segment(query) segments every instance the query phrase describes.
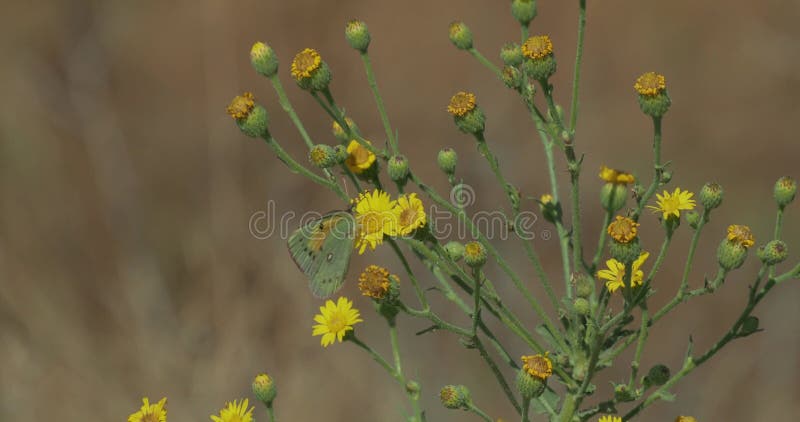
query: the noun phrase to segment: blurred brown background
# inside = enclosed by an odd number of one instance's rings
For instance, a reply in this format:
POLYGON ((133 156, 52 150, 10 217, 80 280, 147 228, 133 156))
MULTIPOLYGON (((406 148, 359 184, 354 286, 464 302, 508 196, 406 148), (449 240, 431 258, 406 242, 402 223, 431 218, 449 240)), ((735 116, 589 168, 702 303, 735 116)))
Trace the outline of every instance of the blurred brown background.
MULTIPOLYGON (((325 211, 342 206, 333 195, 288 172, 263 143, 244 137, 223 110, 231 97, 251 89, 270 112, 272 132, 297 157, 304 158, 304 147, 267 83, 250 68, 247 52, 256 39, 270 43, 281 58, 281 76, 299 113, 317 142, 333 143, 327 117, 289 80, 288 67, 294 53, 309 45, 319 50, 334 70, 333 92, 366 134, 381 144, 383 133, 358 57, 343 41, 343 24, 354 16, 366 20, 373 35, 372 54, 378 80, 403 149, 424 179, 444 189, 444 178, 434 166, 436 150, 453 145, 461 153, 460 176, 480 193, 472 210, 492 209, 505 201, 469 138, 457 132, 444 108, 455 90, 473 89, 488 116, 488 137, 511 179, 530 197, 548 189, 539 141, 520 102, 472 58, 449 45, 446 26, 454 19, 464 20, 475 33, 476 46, 497 63, 499 46, 520 36, 505 0, 382 1, 107 1, 81 2, 33 0, 4 4, 0 28, 0 336, 0 420, 119 421, 138 408, 142 396, 169 398, 170 420, 206 420, 227 400, 250 395, 249 383, 255 372, 268 371, 279 383, 278 415, 280 420, 402 420, 405 396, 371 360, 347 343, 323 350, 309 328, 320 301, 312 298, 279 237, 258 240, 249 233, 248 219, 274 199, 277 212, 325 211)), ((726 187, 726 198, 700 245, 693 286, 714 269, 716 246, 728 223, 750 224, 759 240, 768 239, 773 223, 772 183, 781 175, 797 176, 800 67, 800 3, 779 0, 718 2, 590 0, 577 149, 588 154, 583 178, 587 241, 593 246, 599 229, 596 169, 604 163, 649 177, 650 125, 637 106, 631 83, 644 70, 664 72, 674 104, 664 123, 664 158, 673 161, 674 185, 694 190, 712 179, 726 187)), ((641 420, 672 421, 679 414, 692 414, 702 421, 793 421, 800 410, 799 286, 790 282, 765 300, 758 313, 767 332, 735 342, 678 387, 678 402, 653 405, 641 420)), ((494 417, 514 420, 512 412, 477 356, 444 332, 413 338, 425 323, 402 319, 405 371, 421 381, 429 420, 462 420, 464 413, 442 410, 435 395, 444 383, 470 385, 476 402, 494 417)), ((685 305, 652 332, 643 364, 679 365, 690 333, 701 351, 718 339, 738 314, 755 264, 751 262, 732 276, 720 294, 685 305)), ((578 1, 541 1, 533 33, 551 33, 561 68, 554 81, 559 102, 568 103, 578 1)), ((400 265, 382 249, 354 259, 344 294, 354 297, 366 320, 358 333, 381 351, 388 352, 388 337, 367 301, 358 296, 354 281, 362 266, 376 261, 401 274, 400 265)), ((677 285, 690 231, 683 227, 657 282, 656 305, 668 301, 677 285)), ((497 242, 533 286, 538 286, 515 241, 497 242)), ((537 246, 554 278, 561 271, 556 242, 539 240, 537 246)), ((536 322, 493 267, 489 273, 532 328, 536 322)), ((643 229, 644 246, 656 250, 662 239, 654 216, 646 216, 643 229)), ((601 375, 600 388, 607 394, 607 381, 627 378, 626 361, 601 375)), ((784 235, 798 247, 798 209, 792 206, 784 235)), ((530 352, 516 341, 508 342, 515 356, 530 352)), ((466 317, 447 307, 443 314, 463 323, 466 317)), ((255 417, 267 418, 259 406, 255 417)))

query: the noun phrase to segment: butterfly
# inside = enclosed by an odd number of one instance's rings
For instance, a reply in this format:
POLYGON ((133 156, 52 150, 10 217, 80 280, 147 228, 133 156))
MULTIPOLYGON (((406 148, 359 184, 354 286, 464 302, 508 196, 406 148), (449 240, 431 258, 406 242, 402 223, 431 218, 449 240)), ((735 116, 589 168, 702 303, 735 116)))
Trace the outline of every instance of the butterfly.
POLYGON ((309 279, 309 286, 313 295, 320 298, 327 298, 339 290, 344 283, 350 260, 354 247, 356 223, 352 214, 347 211, 336 211, 327 214, 298 228, 288 239, 288 248, 292 258, 299 268, 309 279))

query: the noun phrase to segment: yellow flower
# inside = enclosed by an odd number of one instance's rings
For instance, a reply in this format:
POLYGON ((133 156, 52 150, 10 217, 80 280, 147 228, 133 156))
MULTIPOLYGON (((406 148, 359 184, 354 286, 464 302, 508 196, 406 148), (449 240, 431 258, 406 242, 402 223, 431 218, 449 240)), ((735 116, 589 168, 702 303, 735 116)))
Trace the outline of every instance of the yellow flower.
POLYGON ((376 160, 376 156, 365 147, 355 140, 351 140, 347 148, 348 157, 346 160, 347 167, 355 174, 360 174, 370 168, 376 160))
POLYGON ((394 211, 397 223, 396 234, 403 236, 408 235, 416 229, 425 225, 427 218, 422 201, 417 196, 415 192, 407 195, 403 195, 398 198, 394 211))
POLYGON ((553 45, 548 35, 542 35, 540 36, 534 36, 529 38, 522 44, 521 49, 523 55, 531 59, 541 59, 553 53, 553 45))
POLYGON ((240 96, 236 96, 226 108, 226 112, 233 118, 239 120, 245 119, 250 113, 255 106, 255 98, 253 94, 249 92, 245 92, 240 96))
POLYGON ((732 242, 736 243, 748 248, 754 245, 755 239, 751 232, 749 227, 745 225, 730 225, 727 230, 727 239, 732 242))
POLYGON ((167 418, 166 403, 167 398, 162 398, 157 404, 150 404, 148 397, 142 398, 143 404, 140 410, 132 414, 128 418, 128 422, 166 422, 167 418))
POLYGON ((368 192, 362 193, 358 198, 354 200, 355 204, 354 208, 357 227, 357 231, 355 247, 359 249, 359 254, 362 254, 368 245, 373 251, 377 246, 382 243, 384 235, 394 236, 397 225, 397 217, 394 211, 396 205, 396 201, 391 200, 389 194, 376 188, 372 193, 368 192))
POLYGON ((553 197, 551 194, 542 194, 540 198, 540 202, 545 205, 553 203, 554 198, 553 197))
POLYGON ((382 267, 375 265, 370 265, 359 275, 359 290, 361 291, 362 295, 371 297, 375 299, 382 299, 388 292, 390 287, 389 274, 388 270, 382 267))
POLYGON ((471 111, 476 107, 476 96, 472 93, 462 91, 455 94, 451 99, 447 109, 451 115, 460 117, 465 115, 471 111))
POLYGON ((664 76, 655 72, 647 72, 640 76, 636 81, 634 85, 635 90, 641 95, 646 96, 654 96, 659 94, 665 90, 666 86, 664 76))
POLYGON ((605 415, 599 418, 598 422, 622 422, 622 418, 617 416, 613 416, 605 415))
POLYGON ((697 422, 696 418, 695 418, 691 416, 678 416, 680 417, 676 418, 675 422, 697 422))
POLYGON ((226 403, 225 408, 221 409, 219 416, 211 415, 212 422, 253 422, 252 414, 254 410, 254 406, 247 409, 248 405, 248 399, 244 399, 239 402, 235 401, 226 403))
POLYGON ((600 172, 599 177, 603 180, 609 183, 620 184, 629 184, 634 182, 635 180, 634 176, 621 170, 613 169, 603 165, 600 172))
POLYGON ((662 217, 665 220, 671 216, 680 217, 680 210, 693 210, 696 204, 695 199, 690 199, 695 195, 690 191, 682 191, 678 186, 671 195, 668 191, 664 191, 662 195, 656 194, 657 198, 657 206, 648 205, 648 208, 652 209, 655 213, 662 212, 662 217))
POLYGON ((321 57, 317 51, 310 48, 306 48, 297 54, 294 58, 291 65, 291 74, 297 81, 311 77, 313 72, 319 68, 322 62, 321 57))
MULTIPOLYGON (((606 281, 606 286, 609 292, 613 292, 620 288, 625 286, 624 280, 626 272, 624 264, 612 258, 606 261, 607 269, 601 270, 597 273, 598 278, 606 281)), ((649 252, 643 252, 632 264, 632 268, 633 274, 631 280, 632 286, 637 286, 642 284, 644 277, 644 273, 640 268, 649 256, 649 252)))
POLYGON ((637 238, 638 228, 640 224, 627 217, 617 216, 616 217, 615 221, 610 224, 607 229, 608 234, 616 241, 620 243, 626 244, 637 238))
POLYGON ((523 362, 523 369, 530 375, 538 378, 543 381, 552 375, 552 362, 545 353, 544 355, 540 354, 529 356, 522 356, 521 359, 523 362))
POLYGON ((321 344, 324 348, 338 340, 341 344, 345 334, 349 331, 353 330, 353 325, 363 321, 358 310, 352 307, 353 303, 344 297, 339 297, 336 304, 331 300, 326 301, 325 305, 320 307, 320 313, 315 316, 313 320, 319 324, 313 326, 312 336, 321 335, 321 344))

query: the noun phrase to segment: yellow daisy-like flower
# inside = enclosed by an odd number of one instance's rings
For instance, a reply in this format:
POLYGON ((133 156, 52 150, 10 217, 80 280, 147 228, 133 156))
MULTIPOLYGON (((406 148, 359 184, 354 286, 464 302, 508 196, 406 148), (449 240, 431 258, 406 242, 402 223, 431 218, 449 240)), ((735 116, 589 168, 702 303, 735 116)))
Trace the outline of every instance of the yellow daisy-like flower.
POLYGON ((457 93, 452 97, 448 106, 447 110, 451 115, 461 117, 473 110, 476 106, 476 97, 473 93, 461 91, 457 93))
POLYGON ((749 227, 745 225, 730 225, 727 230, 727 239, 732 242, 737 243, 747 248, 753 246, 755 242, 755 239, 751 232, 749 227))
POLYGON ((529 38, 522 44, 521 49, 523 55, 531 59, 541 59, 553 53, 553 44, 548 35, 541 35, 539 36, 534 36, 529 38))
POLYGON ((425 225, 427 220, 426 215, 422 201, 417 196, 415 192, 410 194, 401 196, 397 199, 397 203, 394 209, 397 225, 396 230, 396 234, 402 236, 408 235, 416 229, 425 225))
POLYGON ((297 54, 294 58, 291 65, 291 73, 294 78, 299 81, 311 77, 313 72, 319 68, 322 62, 321 57, 317 51, 310 48, 306 48, 297 54))
POLYGON ((226 405, 220 412, 219 416, 213 415, 210 416, 211 420, 215 422, 253 422, 253 418, 252 414, 254 410, 254 406, 248 409, 248 399, 243 399, 240 401, 227 402, 226 405))
POLYGON ((376 156, 365 147, 355 140, 351 140, 347 148, 348 157, 345 162, 350 171, 356 174, 361 174, 372 166, 376 160, 376 156))
POLYGON ((128 418, 128 422, 166 422, 167 418, 166 401, 166 397, 161 399, 158 403, 152 404, 150 403, 148 398, 144 397, 142 400, 143 404, 140 410, 132 414, 128 418))
POLYGON ((604 415, 599 418, 598 422, 622 422, 622 418, 618 416, 616 416, 604 415))
POLYGON ((241 95, 235 97, 227 107, 226 111, 231 117, 237 120, 245 119, 250 113, 255 106, 255 98, 253 94, 249 92, 245 92, 241 95))
POLYGON ((553 203, 554 198, 553 197, 551 194, 542 194, 540 198, 540 202, 545 205, 553 203))
POLYGON ((337 340, 341 343, 344 337, 347 332, 353 330, 353 325, 363 321, 360 317, 359 311, 353 307, 353 303, 345 297, 339 297, 336 303, 331 300, 327 300, 324 306, 320 307, 320 314, 315 315, 314 320, 318 324, 313 326, 312 336, 321 335, 321 346, 326 347, 333 343, 337 340))
POLYGON ((673 193, 670 194, 668 191, 664 191, 663 196, 657 193, 657 206, 648 205, 648 207, 657 213, 661 211, 664 221, 672 215, 679 219, 681 210, 693 210, 696 204, 695 200, 693 199, 694 193, 687 191, 683 191, 677 186, 673 193))
POLYGON ((691 416, 678 416, 675 421, 676 422, 697 422, 697 419, 691 416))
POLYGON ((377 299, 382 299, 388 292, 390 287, 389 274, 388 270, 382 267, 375 265, 370 265, 359 275, 359 289, 363 295, 377 299))
POLYGON ((523 362, 523 369, 530 375, 538 378, 544 381, 552 375, 553 369, 551 360, 548 358, 547 354, 536 354, 538 355, 522 356, 521 359, 523 362))
POLYGON ((599 174, 599 177, 603 180, 609 183, 620 184, 630 184, 634 182, 635 178, 632 174, 624 172, 624 171, 611 168, 603 165, 599 174))
MULTIPOLYGON (((597 272, 598 278, 605 280, 608 291, 612 293, 618 289, 625 286, 624 282, 626 271, 624 264, 612 258, 606 261, 607 269, 601 270, 597 272)), ((631 284, 633 287, 643 284, 644 274, 640 268, 649 256, 649 252, 643 252, 632 264, 632 272, 631 284)))
POLYGON ((610 223, 607 229, 608 234, 616 241, 620 243, 626 244, 634 240, 637 236, 639 224, 630 218, 621 216, 617 216, 614 222, 610 223))
POLYGON ((634 85, 635 90, 641 95, 648 96, 654 96, 659 94, 664 91, 666 87, 665 78, 664 76, 655 72, 648 72, 638 77, 634 85))
POLYGON ((373 192, 366 192, 361 194, 358 198, 354 200, 355 204, 354 208, 357 227, 355 246, 359 251, 362 255, 368 245, 373 251, 377 246, 383 242, 384 235, 395 236, 397 227, 397 216, 394 211, 396 205, 396 201, 391 200, 389 194, 376 188, 373 192))

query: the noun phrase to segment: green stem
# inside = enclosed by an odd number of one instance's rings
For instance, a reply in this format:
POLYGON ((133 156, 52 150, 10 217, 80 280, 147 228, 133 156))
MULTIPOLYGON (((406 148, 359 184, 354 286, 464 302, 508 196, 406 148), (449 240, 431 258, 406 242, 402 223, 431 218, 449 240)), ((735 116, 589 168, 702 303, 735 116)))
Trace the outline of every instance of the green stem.
POLYGON ((639 333, 636 351, 635 352, 634 358, 631 364, 631 374, 628 386, 632 390, 634 387, 635 380, 636 380, 643 351, 648 335, 649 319, 649 315, 645 304, 642 305, 641 326, 639 333))
POLYGON ((387 140, 390 149, 393 155, 397 155, 399 153, 398 144, 391 127, 382 97, 379 92, 374 72, 372 67, 370 58, 367 51, 363 51, 361 55, 369 85, 373 94, 387 136, 387 140))
POLYGON ((530 30, 528 25, 522 25, 521 23, 521 42, 523 43, 529 38, 530 30))
POLYGON ((373 359, 376 362, 381 366, 397 381, 401 384, 401 386, 405 387, 403 377, 379 354, 366 344, 359 339, 352 333, 347 339, 359 347, 367 352, 373 359))
MULTIPOLYGON (((780 240, 781 233, 783 225, 784 206, 779 206, 776 215, 776 221, 774 231, 773 240, 780 240)), ((774 265, 769 267, 769 276, 773 277, 775 273, 775 269, 774 265)))
POLYGON ((591 264, 590 271, 593 275, 595 271, 596 271, 604 252, 606 242, 608 233, 607 234, 608 228, 612 220, 613 216, 611 212, 605 210, 605 214, 603 224, 601 227, 601 231, 598 239, 598 243, 597 250, 594 256, 591 264))
POLYGON ((529 411, 531 399, 529 398, 523 398, 522 410, 521 419, 522 422, 529 422, 529 411))
POLYGON ((493 72, 502 82, 502 78, 503 79, 501 70, 490 61, 477 50, 473 47, 468 50, 468 52, 487 68, 493 72))
POLYGON ((474 268, 473 271, 474 288, 473 293, 473 297, 472 326, 471 333, 473 338, 477 338, 477 331, 480 320, 481 289, 482 283, 482 271, 478 268, 474 268))
POLYGON ((649 187, 641 199, 633 216, 633 220, 637 221, 641 215, 643 208, 661 184, 661 178, 663 170, 663 167, 661 163, 661 141, 662 139, 661 126, 662 121, 660 117, 653 117, 653 130, 654 172, 654 177, 649 187))
POLYGON ((663 242, 658 256, 650 272, 642 285, 649 286, 650 283, 654 278, 661 266, 665 257, 667 251, 671 242, 673 232, 669 230, 665 233, 665 238, 663 242))
POLYGON ((428 308, 428 303, 424 293, 419 283, 414 275, 412 270, 407 260, 394 239, 390 237, 388 238, 388 242, 400 260, 415 290, 418 299, 422 306, 428 308))
POLYGON ((569 129, 571 135, 574 133, 576 126, 578 114, 578 98, 584 42, 586 21, 586 0, 579 0, 578 40, 577 43, 575 64, 574 69, 570 115, 570 125, 569 129))
POLYGON ((468 404, 468 409, 480 417, 485 421, 489 422, 493 422, 493 420, 484 412, 473 403, 470 401, 468 404))
POLYGON ((270 422, 274 422, 277 420, 276 419, 272 403, 270 403, 266 406, 267 410, 269 421, 270 422))

